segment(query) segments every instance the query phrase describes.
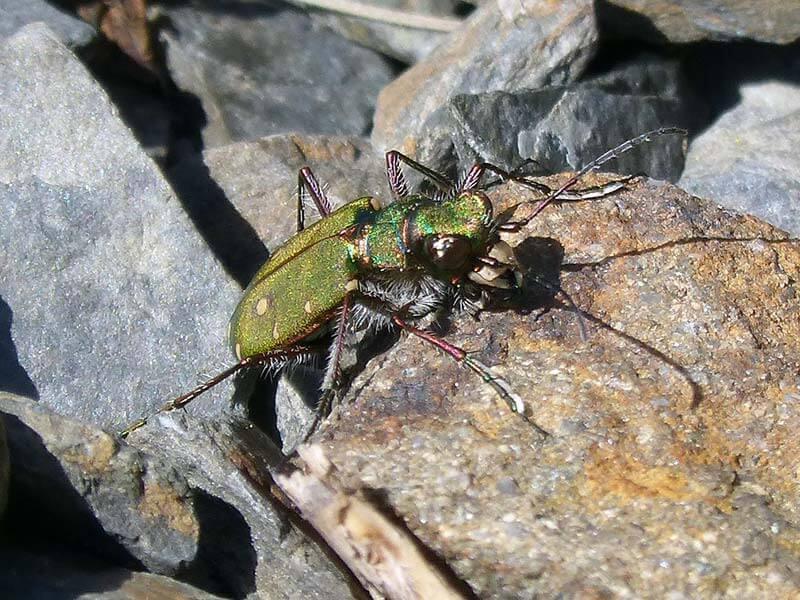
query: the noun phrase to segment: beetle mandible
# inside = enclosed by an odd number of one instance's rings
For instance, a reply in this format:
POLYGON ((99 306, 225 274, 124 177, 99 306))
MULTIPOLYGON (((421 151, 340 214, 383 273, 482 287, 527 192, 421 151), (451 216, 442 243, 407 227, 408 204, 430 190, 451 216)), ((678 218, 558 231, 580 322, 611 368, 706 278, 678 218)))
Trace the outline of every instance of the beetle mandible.
MULTIPOLYGON (((334 335, 323 385, 323 396, 312 431, 327 408, 329 394, 336 386, 344 339, 350 327, 396 327, 425 341, 475 372, 500 395, 512 411, 518 413, 542 433, 546 433, 528 418, 522 400, 484 364, 444 339, 413 324, 415 320, 439 308, 466 302, 476 291, 516 287, 514 253, 500 238, 500 233, 519 231, 553 201, 603 196, 620 189, 629 178, 582 192, 568 192, 584 175, 625 152, 660 135, 688 133, 677 127, 665 127, 631 138, 593 160, 556 189, 488 163, 476 163, 457 183, 394 150, 386 152, 386 175, 395 202, 383 208, 376 198, 364 196, 333 210, 322 186, 308 167, 301 168, 298 177, 297 233, 273 253, 252 279, 230 321, 229 340, 238 362, 193 390, 163 405, 155 414, 184 407, 196 397, 244 368, 259 366, 274 368, 308 360, 315 355, 314 341, 334 322, 334 335), (536 202, 527 199, 494 216, 492 204, 479 185, 487 172, 519 183, 544 195, 529 215, 515 221, 512 216, 521 205, 536 202), (410 193, 402 163, 419 172, 440 189, 434 194, 410 193), (304 224, 304 199, 307 193, 322 218, 307 228, 304 224)), ((120 432, 124 436, 145 424, 146 419, 141 419, 120 432)))

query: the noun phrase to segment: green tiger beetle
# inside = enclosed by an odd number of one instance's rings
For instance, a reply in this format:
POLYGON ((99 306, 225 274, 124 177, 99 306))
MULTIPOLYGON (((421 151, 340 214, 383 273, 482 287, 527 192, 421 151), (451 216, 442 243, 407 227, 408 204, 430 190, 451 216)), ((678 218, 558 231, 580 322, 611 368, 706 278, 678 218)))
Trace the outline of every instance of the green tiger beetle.
MULTIPOLYGON (((666 127, 630 139, 593 160, 556 189, 488 163, 477 163, 456 183, 395 150, 386 153, 386 173, 394 202, 383 208, 377 199, 365 195, 334 210, 317 178, 307 166, 298 171, 297 233, 277 249, 255 275, 233 314, 229 328, 229 339, 238 362, 193 390, 165 404, 155 414, 182 408, 196 397, 243 369, 259 366, 275 370, 312 359, 318 352, 317 339, 332 326, 334 334, 322 387, 323 395, 312 432, 327 409, 327 401, 339 377, 339 364, 346 335, 350 329, 390 327, 402 329, 438 349, 477 374, 501 396, 511 410, 542 432, 526 415, 524 403, 507 384, 476 358, 431 332, 411 323, 434 310, 468 304, 477 292, 518 286, 512 249, 500 239, 500 232, 518 232, 552 202, 600 197, 620 189, 629 178, 577 192, 569 191, 584 175, 625 152, 660 135, 688 133, 680 128, 666 127), (520 183, 544 196, 528 216, 514 221, 513 215, 520 206, 537 202, 530 199, 513 205, 495 218, 491 202, 479 186, 487 173, 520 183), (410 193, 402 164, 419 172, 439 189, 435 194, 410 193), (309 195, 321 217, 315 224, 305 227, 304 200, 309 195)), ((120 432, 123 437, 147 422, 143 418, 120 432)))

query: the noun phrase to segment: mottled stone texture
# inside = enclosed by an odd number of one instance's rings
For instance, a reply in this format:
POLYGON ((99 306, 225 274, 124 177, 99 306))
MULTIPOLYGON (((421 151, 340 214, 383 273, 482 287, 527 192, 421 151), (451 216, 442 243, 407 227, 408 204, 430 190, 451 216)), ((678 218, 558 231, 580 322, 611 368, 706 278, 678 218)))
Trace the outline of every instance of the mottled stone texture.
POLYGON ((159 573, 173 575, 186 568, 196 557, 200 535, 200 526, 193 495, 184 478, 172 467, 119 442, 112 436, 94 427, 58 416, 39 403, 9 394, 0 393, 0 413, 7 424, 11 462, 11 512, 16 520, 33 519, 49 524, 52 535, 76 540, 78 546, 124 564, 142 565, 159 573))
MULTIPOLYGON (((466 317, 455 320, 447 337, 492 366, 528 404, 531 417, 552 434, 542 438, 471 373, 417 339, 405 339, 367 366, 329 427, 318 436, 331 460, 353 487, 369 487, 482 598, 512 598, 550 595, 664 597, 673 592, 688 597, 737 597, 790 596, 800 592, 798 480, 800 409, 800 347, 800 305, 795 284, 800 274, 800 244, 763 222, 720 209, 667 184, 642 180, 623 193, 600 200, 551 207, 524 232, 512 236, 519 262, 553 283, 557 278, 583 312, 589 335, 582 339, 577 315, 536 284, 531 282, 526 307, 483 314, 477 323, 466 317)), ((525 196, 521 189, 509 185, 492 196, 500 206, 525 196)))
POLYGON ((737 105, 724 113, 705 131, 694 140, 687 156, 685 169, 679 183, 685 189, 731 208, 753 214, 796 235, 800 233, 800 156, 796 151, 800 138, 800 85, 776 81, 767 81, 743 85, 738 90, 740 100, 737 105))
POLYGON ((204 147, 211 147, 257 138, 268 134, 288 132, 366 134, 370 128, 375 100, 381 88, 389 83, 394 73, 391 64, 376 52, 348 41, 325 28, 315 27, 307 14, 286 4, 268 1, 257 2, 193 3, 160 7, 172 26, 162 29, 168 67, 174 80, 181 89, 194 95, 201 105, 206 120, 202 132, 204 147))
MULTIPOLYGON (((76 58, 44 25, 31 25, 0 44, 0 264, 0 389, 38 398, 58 412, 102 426, 119 426, 137 418, 169 397, 196 384, 199 372, 226 364, 231 358, 225 342, 225 325, 240 290, 215 257, 159 171, 121 121, 107 95, 76 58)), ((211 399, 229 398, 230 387, 225 384, 196 406, 218 414, 224 401, 214 406, 211 399)))
POLYGON ((601 21, 608 29, 627 37, 633 37, 653 41, 669 41, 675 43, 684 43, 702 40, 725 40, 748 39, 771 43, 788 44, 800 38, 800 6, 797 2, 781 0, 763 0, 756 3, 745 0, 696 0, 687 2, 682 0, 605 0, 597 5, 601 21))
POLYGON ((584 0, 550 3, 528 0, 524 2, 493 2, 485 4, 472 15, 459 33, 448 38, 425 59, 404 73, 383 89, 378 97, 372 141, 379 150, 399 149, 428 164, 435 164, 447 159, 451 151, 451 126, 447 110, 447 102, 458 94, 476 94, 497 90, 512 91, 574 82, 584 69, 593 52, 597 39, 593 6, 584 0))

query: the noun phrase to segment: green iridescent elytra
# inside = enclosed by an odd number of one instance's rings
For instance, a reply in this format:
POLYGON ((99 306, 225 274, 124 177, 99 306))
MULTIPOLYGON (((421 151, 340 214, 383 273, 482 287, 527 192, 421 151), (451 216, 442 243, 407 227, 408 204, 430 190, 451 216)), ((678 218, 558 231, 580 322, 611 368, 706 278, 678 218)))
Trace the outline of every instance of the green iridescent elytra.
POLYGON ((395 272, 424 271, 447 277, 460 275, 473 266, 469 258, 485 252, 492 215, 492 205, 482 192, 471 191, 442 202, 424 196, 412 195, 381 210, 373 198, 365 197, 352 201, 298 233, 277 249, 257 273, 245 292, 231 319, 230 343, 238 359, 258 356, 290 346, 313 334, 330 320, 348 293, 357 293, 359 280, 374 272, 395 272), (431 257, 431 243, 444 237, 456 239, 462 244, 457 264, 437 264, 431 257))
POLYGON ((345 287, 355 274, 350 254, 350 243, 339 234, 377 212, 372 198, 364 197, 350 202, 296 234, 275 250, 268 261, 260 268, 247 288, 231 319, 230 328, 230 343, 238 359, 253 356, 286 346, 312 333, 321 326, 341 303, 346 291, 345 287))

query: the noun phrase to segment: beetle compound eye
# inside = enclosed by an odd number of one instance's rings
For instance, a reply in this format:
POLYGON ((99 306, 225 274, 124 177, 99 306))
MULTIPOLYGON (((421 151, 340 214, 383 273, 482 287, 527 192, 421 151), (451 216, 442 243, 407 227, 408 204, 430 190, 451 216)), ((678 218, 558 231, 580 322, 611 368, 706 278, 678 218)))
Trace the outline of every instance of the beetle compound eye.
POLYGON ((460 269, 464 266, 471 254, 471 247, 469 241, 461 236, 447 235, 449 236, 438 236, 427 238, 425 245, 425 252, 430 261, 437 267, 443 270, 450 271, 456 271, 460 269))

